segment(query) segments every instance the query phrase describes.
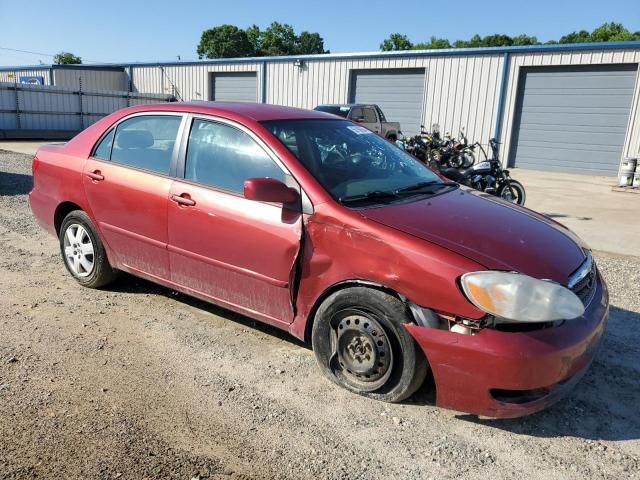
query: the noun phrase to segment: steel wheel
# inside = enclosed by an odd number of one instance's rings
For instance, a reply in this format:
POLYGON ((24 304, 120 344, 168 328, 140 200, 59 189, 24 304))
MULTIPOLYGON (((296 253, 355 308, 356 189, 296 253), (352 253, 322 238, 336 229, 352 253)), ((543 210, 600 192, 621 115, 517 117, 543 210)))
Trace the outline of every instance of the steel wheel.
POLYGON ((313 349, 320 369, 327 378, 346 389, 367 397, 390 402, 401 402, 417 390, 425 378, 428 367, 424 354, 404 325, 411 321, 406 305, 400 299, 380 290, 358 286, 338 290, 326 298, 318 309, 311 334, 313 349))
POLYGON ((95 255, 94 254, 94 247, 91 238, 85 228, 81 224, 73 223, 67 226, 64 235, 64 258, 70 270, 79 277, 88 277, 93 272, 95 255))
POLYGON ((331 323, 334 327, 334 333, 336 337, 334 344, 334 354, 337 358, 336 374, 341 376, 343 381, 363 391, 374 391, 381 387, 387 380, 393 368, 393 352, 385 331, 378 321, 368 312, 350 309, 339 312, 331 323))

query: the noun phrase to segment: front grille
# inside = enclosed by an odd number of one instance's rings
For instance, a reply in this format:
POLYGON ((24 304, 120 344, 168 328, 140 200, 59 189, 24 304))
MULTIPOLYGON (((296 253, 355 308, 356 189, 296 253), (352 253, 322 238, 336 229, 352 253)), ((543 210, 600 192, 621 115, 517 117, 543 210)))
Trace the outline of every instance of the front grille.
POLYGON ((597 277, 596 266, 591 254, 589 253, 587 258, 574 274, 571 275, 568 285, 571 290, 578 296, 585 306, 589 303, 592 298, 595 289, 597 277))

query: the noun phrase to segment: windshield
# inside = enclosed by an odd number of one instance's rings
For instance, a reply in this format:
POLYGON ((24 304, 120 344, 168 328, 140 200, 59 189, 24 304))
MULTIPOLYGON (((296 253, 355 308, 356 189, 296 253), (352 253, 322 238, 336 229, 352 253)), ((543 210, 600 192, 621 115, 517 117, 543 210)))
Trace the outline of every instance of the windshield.
POLYGON ((333 114, 346 118, 351 108, 347 106, 329 105, 316 106, 315 110, 333 114))
POLYGON ((280 120, 263 122, 264 126, 289 149, 334 198, 342 203, 361 202, 389 202, 427 193, 433 194, 440 188, 454 186, 448 183, 443 183, 437 175, 416 159, 391 143, 363 127, 344 120, 280 120))

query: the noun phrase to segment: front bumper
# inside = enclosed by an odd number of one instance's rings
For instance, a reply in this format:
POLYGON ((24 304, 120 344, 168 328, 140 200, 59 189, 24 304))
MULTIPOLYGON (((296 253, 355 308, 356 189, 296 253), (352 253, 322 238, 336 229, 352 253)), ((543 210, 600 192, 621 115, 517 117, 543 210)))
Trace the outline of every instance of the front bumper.
POLYGON ((436 386, 436 402, 438 406, 489 417, 510 418, 526 415, 542 410, 561 398, 575 385, 586 371, 592 360, 603 333, 608 315, 608 290, 599 274, 596 290, 582 317, 566 322, 561 326, 527 332, 504 332, 487 328, 471 336, 409 324, 406 327, 425 353, 433 373, 436 386))

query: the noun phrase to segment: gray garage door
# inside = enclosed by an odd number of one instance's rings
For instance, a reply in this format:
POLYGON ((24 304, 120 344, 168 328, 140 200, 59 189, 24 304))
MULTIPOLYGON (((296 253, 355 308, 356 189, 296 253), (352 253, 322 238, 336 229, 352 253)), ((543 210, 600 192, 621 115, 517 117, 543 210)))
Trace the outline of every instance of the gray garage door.
POLYGON ((548 67, 525 69, 521 78, 514 126, 510 164, 519 167, 562 172, 608 175, 616 175, 621 158, 629 116, 636 76, 636 65, 613 65, 607 66, 564 67, 548 67))
POLYGON ((357 70, 352 72, 350 94, 350 103, 369 103, 379 105, 384 113, 388 121, 399 122, 403 133, 412 135, 419 133, 422 116, 424 100, 425 69, 411 69, 393 70, 388 69, 384 70, 357 70))
POLYGON ((210 73, 210 84, 211 86, 210 99, 217 101, 232 101, 257 102, 257 78, 255 72, 230 72, 226 73, 210 73))

